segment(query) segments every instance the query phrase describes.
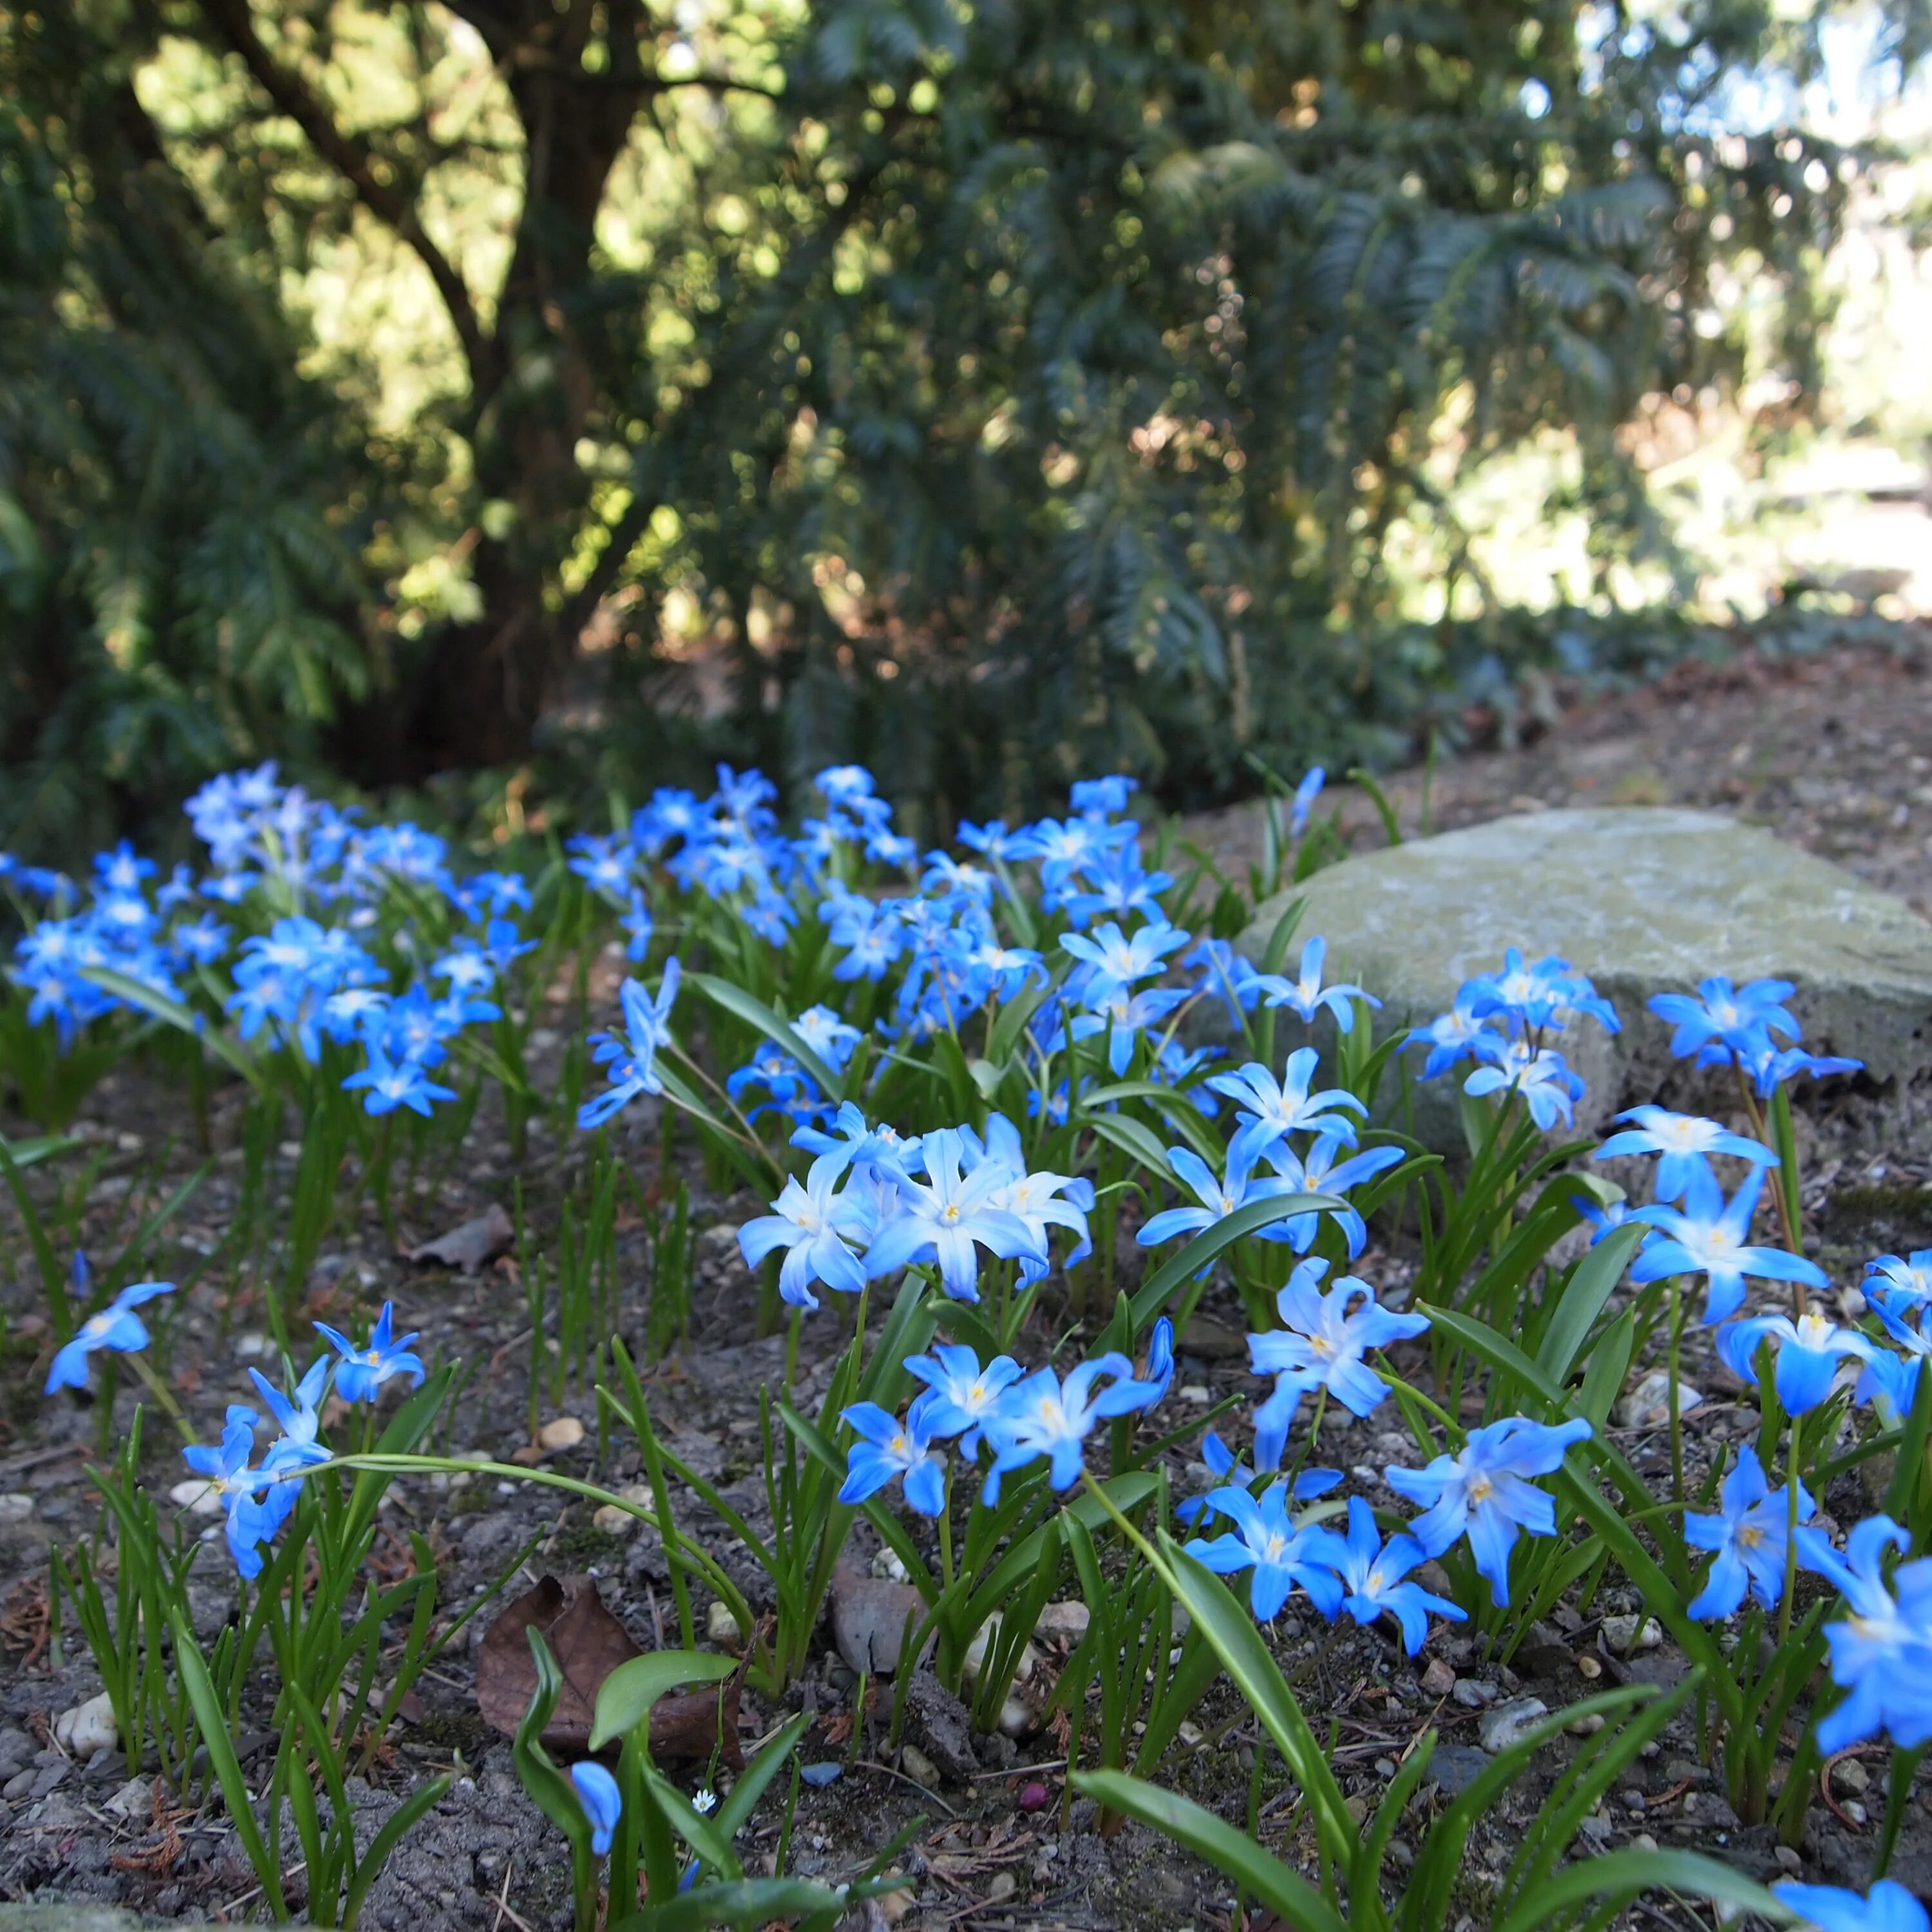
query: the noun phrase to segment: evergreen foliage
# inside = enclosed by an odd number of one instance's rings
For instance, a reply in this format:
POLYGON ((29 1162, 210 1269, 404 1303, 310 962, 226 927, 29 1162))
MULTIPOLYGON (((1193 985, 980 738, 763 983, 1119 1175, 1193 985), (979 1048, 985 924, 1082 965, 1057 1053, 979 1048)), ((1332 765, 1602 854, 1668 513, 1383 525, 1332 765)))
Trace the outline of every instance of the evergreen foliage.
POLYGON ((1735 374, 1743 345, 1699 328, 1713 274, 1742 266, 1779 297, 1778 360, 1800 389, 1815 380, 1820 256, 1864 160, 1788 130, 1720 132, 1740 74, 1800 81, 1816 67, 1820 20, 1762 0, 1696 0, 1666 14, 1548 0, 1427 8, 1347 1, 817 0, 800 8, 461 0, 99 0, 1 22, 0 580, 8 640, 0 836, 154 799, 236 758, 331 748, 370 780, 566 752, 573 778, 637 790, 712 749, 798 772, 855 758, 939 813, 1018 808, 1077 770, 1132 769, 1178 800, 1225 794, 1250 759, 1388 754, 1427 708, 1494 697, 1521 667, 1526 630, 1495 604, 1425 627, 1400 620, 1387 553, 1398 527, 1432 532, 1450 579, 1486 590, 1444 497, 1458 466, 1551 424, 1576 431, 1598 561, 1668 553, 1618 431, 1646 394, 1735 374), (370 340, 321 356, 289 291, 333 248, 412 259, 439 314, 411 376, 422 398, 401 439, 379 428, 397 372, 370 340), (706 620, 695 663, 662 648, 668 602, 706 620))

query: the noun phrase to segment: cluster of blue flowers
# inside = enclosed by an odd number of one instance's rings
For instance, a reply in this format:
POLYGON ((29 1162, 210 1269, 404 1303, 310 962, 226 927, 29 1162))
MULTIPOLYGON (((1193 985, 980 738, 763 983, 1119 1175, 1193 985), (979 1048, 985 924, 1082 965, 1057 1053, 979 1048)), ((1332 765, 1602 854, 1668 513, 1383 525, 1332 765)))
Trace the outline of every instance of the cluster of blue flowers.
MULTIPOLYGON (((331 1390, 344 1404, 374 1403, 383 1384, 400 1376, 416 1387, 424 1379, 424 1364, 410 1348, 416 1335, 394 1336, 393 1306, 386 1302, 364 1346, 326 1323, 314 1324, 334 1353, 320 1356, 286 1391, 251 1366, 248 1375, 280 1432, 257 1463, 251 1463, 260 1417, 246 1404, 230 1404, 219 1444, 188 1446, 182 1453, 190 1470, 207 1481, 221 1506, 227 1545, 239 1575, 252 1580, 262 1569, 262 1546, 271 1544, 295 1508, 300 1474, 332 1457, 320 1436, 322 1406, 331 1390)), ((152 1338, 136 1310, 176 1290, 172 1282, 150 1282, 130 1286, 80 1323, 74 1336, 56 1353, 45 1386, 46 1394, 87 1387, 88 1356, 103 1352, 133 1355, 148 1348, 152 1338)), ((86 1264, 76 1256, 75 1279, 85 1283, 86 1264)))
POLYGON ((1422 1077, 1435 1078, 1466 1059, 1477 1064, 1463 1082, 1466 1092, 1479 1096, 1511 1089, 1521 1094, 1537 1126, 1544 1130, 1571 1124, 1584 1084, 1548 1041, 1580 1018, 1590 1018, 1612 1034, 1621 1032, 1621 1021, 1610 1003, 1598 994, 1590 980, 1554 955, 1528 966, 1519 949, 1508 948, 1502 973, 1471 979, 1460 989, 1450 1010, 1409 1034, 1410 1044, 1428 1047, 1422 1077))
POLYGON ((514 962, 535 949, 516 921, 532 904, 529 884, 514 873, 457 874, 444 841, 414 825, 374 826, 280 782, 274 764, 214 779, 188 802, 190 820, 209 852, 210 866, 199 874, 184 865, 157 885, 154 865, 123 844, 99 856, 86 886, 0 856, 0 881, 28 918, 8 974, 27 993, 29 1020, 54 1025, 64 1046, 85 1025, 126 1004, 98 974, 118 974, 178 1005, 201 996, 220 1006, 242 1041, 286 1049, 314 1065, 328 1042, 352 1048, 362 1063, 341 1081, 376 1116, 404 1106, 424 1116, 456 1093, 433 1077, 466 1030, 502 1018, 499 992, 514 962), (384 912, 398 892, 436 909, 430 958, 405 916, 400 929, 384 912), (395 956, 393 966, 376 958, 378 940, 395 956))

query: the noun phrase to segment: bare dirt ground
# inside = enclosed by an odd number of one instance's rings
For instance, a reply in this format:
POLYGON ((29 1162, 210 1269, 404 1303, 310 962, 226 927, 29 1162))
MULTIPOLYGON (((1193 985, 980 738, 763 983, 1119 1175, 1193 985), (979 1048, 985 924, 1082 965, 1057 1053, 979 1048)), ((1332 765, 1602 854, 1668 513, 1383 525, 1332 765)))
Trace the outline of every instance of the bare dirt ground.
MULTIPOLYGON (((1423 830, 1448 830, 1517 812, 1593 805, 1671 805, 1724 811, 1842 865, 1932 918, 1932 626, 1901 632, 1898 650, 1846 647, 1780 662, 1754 656, 1720 666, 1688 663, 1645 689, 1575 710, 1522 749, 1480 752, 1394 775, 1383 786, 1408 836, 1423 830)), ((1259 806, 1245 806, 1195 821, 1192 829, 1238 863, 1260 855, 1263 820, 1259 806)), ((1384 836, 1373 802, 1358 787, 1332 791, 1352 844, 1372 850, 1384 836)))

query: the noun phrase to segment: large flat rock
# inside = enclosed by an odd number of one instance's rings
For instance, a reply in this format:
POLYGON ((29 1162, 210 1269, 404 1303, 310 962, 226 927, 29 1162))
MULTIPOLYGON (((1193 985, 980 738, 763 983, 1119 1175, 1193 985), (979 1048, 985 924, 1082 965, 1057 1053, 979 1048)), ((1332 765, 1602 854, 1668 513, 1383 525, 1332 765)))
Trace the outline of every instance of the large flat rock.
POLYGON ((1640 808, 1558 810, 1520 815, 1347 860, 1267 903, 1236 945, 1257 960, 1281 912, 1298 895, 1308 901, 1288 966, 1306 936, 1328 938, 1330 978, 1354 980, 1385 1000, 1379 1028, 1420 1024, 1448 1007, 1466 980, 1500 967, 1505 946, 1517 945, 1530 962, 1555 952, 1592 977, 1623 1017, 1624 1032, 1614 1039, 1585 1021, 1556 1042, 1590 1084, 1578 1121, 1591 1132, 1620 1107, 1665 1095, 1685 1099, 1690 1084, 1667 1052, 1670 1030, 1646 1010, 1650 994, 1690 989, 1705 976, 1786 978, 1797 985, 1791 1004, 1809 1051, 1856 1057, 1887 1096, 1902 1102, 1932 1072, 1932 923, 1839 868, 1722 814, 1640 808))

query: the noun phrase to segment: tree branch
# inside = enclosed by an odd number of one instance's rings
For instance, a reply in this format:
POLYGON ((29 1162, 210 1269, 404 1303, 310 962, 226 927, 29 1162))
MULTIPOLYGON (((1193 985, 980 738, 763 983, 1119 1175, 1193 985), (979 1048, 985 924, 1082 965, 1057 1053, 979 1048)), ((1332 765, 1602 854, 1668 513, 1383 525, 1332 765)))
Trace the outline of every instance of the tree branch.
POLYGON ((432 278, 461 345, 479 406, 496 388, 496 358, 460 274, 424 230, 414 198, 380 178, 374 157, 361 142, 339 128, 329 110, 299 76, 272 56, 256 32, 250 0, 201 0, 202 8, 224 41, 240 58, 278 112, 294 121, 318 154, 349 184, 362 207, 392 229, 416 253, 432 278))

